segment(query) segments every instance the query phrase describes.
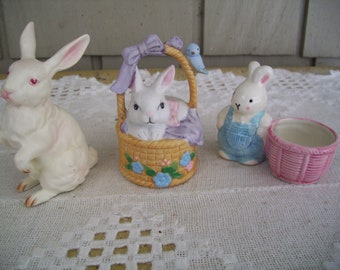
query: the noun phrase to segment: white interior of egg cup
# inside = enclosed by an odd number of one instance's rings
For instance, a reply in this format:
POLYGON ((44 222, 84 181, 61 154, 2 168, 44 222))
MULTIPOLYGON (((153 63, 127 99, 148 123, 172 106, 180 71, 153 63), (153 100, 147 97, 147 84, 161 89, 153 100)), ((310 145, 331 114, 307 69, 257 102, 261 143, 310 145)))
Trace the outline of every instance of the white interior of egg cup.
POLYGON ((316 148, 328 146, 336 142, 337 140, 337 135, 333 130, 326 126, 321 123, 307 119, 289 118, 279 120, 275 125, 273 130, 276 135, 285 142, 291 143, 303 147, 316 148))

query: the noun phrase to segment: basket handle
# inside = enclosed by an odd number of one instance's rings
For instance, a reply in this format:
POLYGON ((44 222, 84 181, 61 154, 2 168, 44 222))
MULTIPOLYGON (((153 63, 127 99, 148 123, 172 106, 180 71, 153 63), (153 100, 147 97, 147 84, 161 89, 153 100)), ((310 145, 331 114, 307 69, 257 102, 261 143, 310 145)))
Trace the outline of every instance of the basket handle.
MULTIPOLYGON (((190 98, 188 104, 189 108, 197 108, 197 89, 196 78, 194 73, 189 62, 184 54, 178 49, 174 47, 164 44, 165 48, 165 49, 164 53, 169 56, 171 56, 177 60, 180 65, 183 69, 185 74, 188 81, 189 86, 190 98)), ((117 104, 118 120, 118 124, 121 125, 124 121, 126 117, 125 97, 125 93, 121 93, 123 94, 117 94, 117 104)))
POLYGON ((177 60, 183 69, 185 73, 189 85, 190 97, 188 105, 192 108, 197 108, 197 89, 196 78, 194 73, 188 60, 184 54, 179 50, 178 49, 173 47, 166 44, 165 45, 165 54, 171 56, 177 60))

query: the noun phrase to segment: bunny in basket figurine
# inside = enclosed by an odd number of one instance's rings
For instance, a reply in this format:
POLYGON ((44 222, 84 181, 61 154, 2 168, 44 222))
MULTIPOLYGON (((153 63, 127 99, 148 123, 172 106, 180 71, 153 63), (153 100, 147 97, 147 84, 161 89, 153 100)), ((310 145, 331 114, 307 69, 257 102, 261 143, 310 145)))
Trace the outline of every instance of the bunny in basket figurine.
POLYGON ((179 126, 179 123, 186 118, 189 109, 187 104, 183 101, 177 98, 168 96, 165 95, 165 91, 172 85, 175 75, 175 67, 171 65, 159 75, 155 81, 150 85, 145 85, 137 67, 136 69, 134 82, 131 88, 132 92, 130 103, 127 112, 127 133, 141 140, 159 140, 163 138, 165 134, 167 126, 179 126))
POLYGON ((236 89, 233 94, 230 105, 221 110, 217 117, 218 138, 219 146, 219 154, 223 159, 231 160, 248 165, 255 165, 265 160, 264 145, 268 127, 273 119, 265 112, 265 108, 267 101, 266 86, 273 76, 273 71, 271 67, 267 66, 262 66, 257 62, 254 61, 249 64, 247 78, 236 89))
POLYGON ((29 22, 21 35, 20 41, 21 59, 13 63, 9 69, 8 76, 1 89, 1 97, 7 102, 2 119, 2 123, 0 131, 0 143, 13 148, 17 151, 14 158, 15 164, 18 169, 27 175, 17 187, 19 193, 40 184, 42 189, 29 196, 24 203, 28 207, 36 206, 48 200, 60 193, 72 190, 84 181, 91 167, 95 165, 98 159, 96 150, 88 146, 84 135, 75 119, 69 114, 52 103, 50 99, 52 77, 58 71, 66 69, 77 63, 82 56, 89 43, 89 35, 84 35, 61 48, 57 53, 45 62, 41 62, 35 59, 36 42, 33 22, 29 22))

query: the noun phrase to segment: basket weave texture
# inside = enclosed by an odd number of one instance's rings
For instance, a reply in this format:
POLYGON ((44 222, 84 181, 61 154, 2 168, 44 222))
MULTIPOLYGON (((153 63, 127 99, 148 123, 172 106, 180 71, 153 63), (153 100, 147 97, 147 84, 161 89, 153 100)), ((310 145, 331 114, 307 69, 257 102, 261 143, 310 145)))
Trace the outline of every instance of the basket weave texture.
MULTIPOLYGON (((185 139, 163 139, 154 141, 140 140, 128 134, 121 131, 121 126, 126 118, 125 94, 117 94, 118 116, 118 120, 116 126, 116 130, 118 138, 119 148, 119 167, 123 176, 130 181, 138 185, 153 188, 159 188, 170 187, 185 183, 193 176, 196 170, 197 163, 196 150, 196 146, 190 145, 185 139)), ((189 84, 190 98, 188 104, 189 108, 197 108, 197 88, 195 75, 187 59, 180 50, 165 44, 165 54, 176 59, 183 69, 189 84)))
POLYGON ((308 184, 317 182, 320 178, 329 168, 334 158, 339 141, 337 134, 333 130, 322 124, 314 121, 308 120, 326 128, 333 134, 335 139, 333 143, 329 145, 320 147, 306 147, 287 142, 276 135, 274 129, 279 120, 274 120, 270 127, 269 126, 265 147, 265 151, 269 164, 270 170, 274 176, 287 182, 297 184, 308 184))

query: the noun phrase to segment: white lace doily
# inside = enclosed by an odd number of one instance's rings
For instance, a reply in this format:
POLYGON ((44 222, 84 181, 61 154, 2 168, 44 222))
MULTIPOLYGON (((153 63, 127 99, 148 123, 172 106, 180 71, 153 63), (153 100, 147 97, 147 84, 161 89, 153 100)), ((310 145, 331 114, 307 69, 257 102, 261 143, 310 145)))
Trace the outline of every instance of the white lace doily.
MULTIPOLYGON (((115 128, 117 113, 116 96, 109 89, 110 85, 105 85, 92 78, 88 79, 77 76, 64 77, 53 81, 52 99, 57 104, 74 115, 80 124, 89 142, 99 152, 99 163, 92 169, 85 182, 72 192, 61 194, 46 203, 31 209, 24 207, 25 198, 40 187, 21 193, 16 193, 16 187, 23 176, 14 166, 13 151, 0 145, 0 269, 323 269, 338 269, 339 264, 340 220, 340 150, 338 150, 330 170, 317 184, 302 186, 291 185, 274 178, 270 173, 267 162, 250 167, 223 160, 218 157, 216 118, 219 111, 230 102, 232 93, 244 77, 212 69, 208 75, 197 74, 199 106, 198 110, 204 130, 205 145, 198 148, 198 168, 195 176, 183 185, 168 189, 150 189, 134 185, 122 177, 118 168, 118 146, 115 128)), ((268 88, 268 102, 267 111, 273 118, 290 117, 306 117, 325 123, 340 134, 340 72, 333 72, 329 75, 304 74, 275 69, 275 76, 268 88)), ((188 99, 187 81, 176 81, 168 94, 188 99)), ((0 118, 5 103, 0 101, 0 118)), ((146 71, 143 76, 149 77, 146 71)))

